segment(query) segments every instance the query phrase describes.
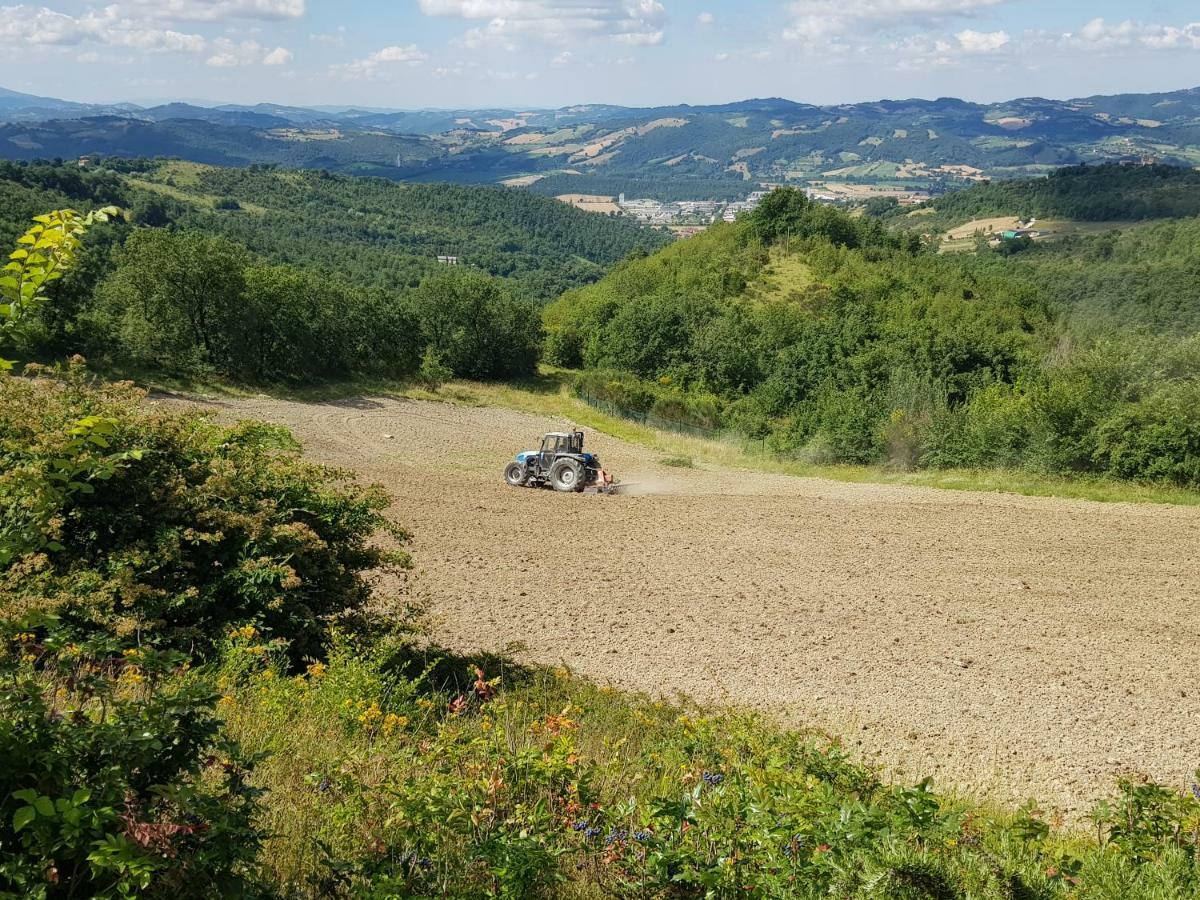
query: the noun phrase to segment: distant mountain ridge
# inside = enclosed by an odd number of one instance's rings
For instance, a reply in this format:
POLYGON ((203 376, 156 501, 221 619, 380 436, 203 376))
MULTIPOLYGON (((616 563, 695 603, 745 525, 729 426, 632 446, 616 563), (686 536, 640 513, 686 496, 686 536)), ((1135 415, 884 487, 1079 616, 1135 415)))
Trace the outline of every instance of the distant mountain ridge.
POLYGON ((820 106, 781 98, 758 98, 722 104, 635 108, 586 104, 553 109, 385 110, 349 106, 312 108, 272 104, 203 106, 179 102, 148 107, 88 105, 0 90, 0 158, 72 157, 79 155, 173 155, 196 161, 232 165, 275 163, 411 180, 532 183, 545 178, 547 189, 611 193, 613 185, 696 184, 744 184, 746 192, 764 183, 861 183, 937 191, 978 179, 1043 174, 1059 166, 1141 158, 1182 166, 1200 166, 1200 87, 1181 91, 1054 100, 1034 97, 984 104, 954 98, 889 100, 820 106))

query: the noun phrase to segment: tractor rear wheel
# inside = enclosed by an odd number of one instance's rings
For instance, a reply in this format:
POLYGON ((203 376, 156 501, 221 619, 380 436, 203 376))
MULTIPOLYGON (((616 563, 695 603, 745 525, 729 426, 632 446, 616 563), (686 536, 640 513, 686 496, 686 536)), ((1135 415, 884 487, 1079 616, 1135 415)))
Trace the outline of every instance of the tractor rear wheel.
POLYGON ((514 461, 509 463, 505 469, 504 474, 505 481, 511 486, 518 487, 525 486, 528 476, 525 466, 518 462, 514 461))
POLYGON ((581 467, 577 461, 569 459, 560 459, 554 463, 549 472, 549 480, 554 490, 562 492, 580 492, 584 487, 581 467))

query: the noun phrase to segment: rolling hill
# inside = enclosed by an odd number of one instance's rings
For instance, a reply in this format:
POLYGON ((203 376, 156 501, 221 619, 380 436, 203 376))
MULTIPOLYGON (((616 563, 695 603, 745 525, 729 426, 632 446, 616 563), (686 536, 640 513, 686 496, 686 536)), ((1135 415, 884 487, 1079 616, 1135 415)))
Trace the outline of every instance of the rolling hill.
POLYGON ((379 110, 348 108, 300 108, 270 104, 206 107, 175 103, 148 108, 97 107, 7 93, 0 97, 0 158, 31 159, 84 155, 123 156, 164 155, 225 166, 269 162, 299 167, 382 175, 397 180, 496 182, 519 178, 526 184, 550 177, 553 192, 611 193, 613 187, 679 195, 680 186, 694 198, 744 194, 763 183, 867 183, 941 191, 984 179, 1044 174, 1062 166, 1145 157, 1185 167, 1200 164, 1200 88, 1166 93, 1101 96, 1063 100, 1025 98, 988 105, 950 98, 918 99, 821 106, 772 97, 719 105, 643 108, 585 105, 549 110, 379 110))

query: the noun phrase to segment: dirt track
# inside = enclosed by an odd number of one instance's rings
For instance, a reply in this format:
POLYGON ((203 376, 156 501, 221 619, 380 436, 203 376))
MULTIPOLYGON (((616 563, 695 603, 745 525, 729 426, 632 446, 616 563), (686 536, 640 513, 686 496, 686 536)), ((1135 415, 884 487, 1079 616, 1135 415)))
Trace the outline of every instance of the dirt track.
POLYGON ((588 440, 608 468, 647 491, 637 496, 564 495, 505 486, 499 473, 510 454, 565 423, 505 410, 374 399, 315 405, 263 399, 220 402, 223 416, 263 418, 290 425, 315 459, 353 468, 394 492, 396 518, 415 532, 416 591, 432 605, 440 641, 463 650, 521 648, 517 654, 629 688, 756 706, 794 721, 827 727, 887 767, 1007 801, 1035 796, 1075 817, 1111 788, 1114 775, 1137 770, 1180 786, 1200 763, 1200 509, 1082 502, 837 482, 718 469, 679 470, 660 467, 655 452, 596 434, 588 440))

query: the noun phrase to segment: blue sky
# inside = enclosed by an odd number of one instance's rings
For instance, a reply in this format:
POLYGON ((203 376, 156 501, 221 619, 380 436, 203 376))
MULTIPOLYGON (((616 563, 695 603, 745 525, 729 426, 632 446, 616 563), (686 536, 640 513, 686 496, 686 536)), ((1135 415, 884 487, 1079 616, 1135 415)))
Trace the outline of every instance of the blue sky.
POLYGON ((1114 0, 596 0, 108 0, 44 0, 45 4, 0 5, 0 86, 75 100, 102 102, 189 99, 217 102, 369 105, 405 108, 502 106, 525 107, 601 102, 629 105, 724 102, 758 95, 824 103, 888 98, 954 96, 986 101, 1032 95, 1062 97, 1200 86, 1200 3, 1160 0, 1137 3, 1114 0))

